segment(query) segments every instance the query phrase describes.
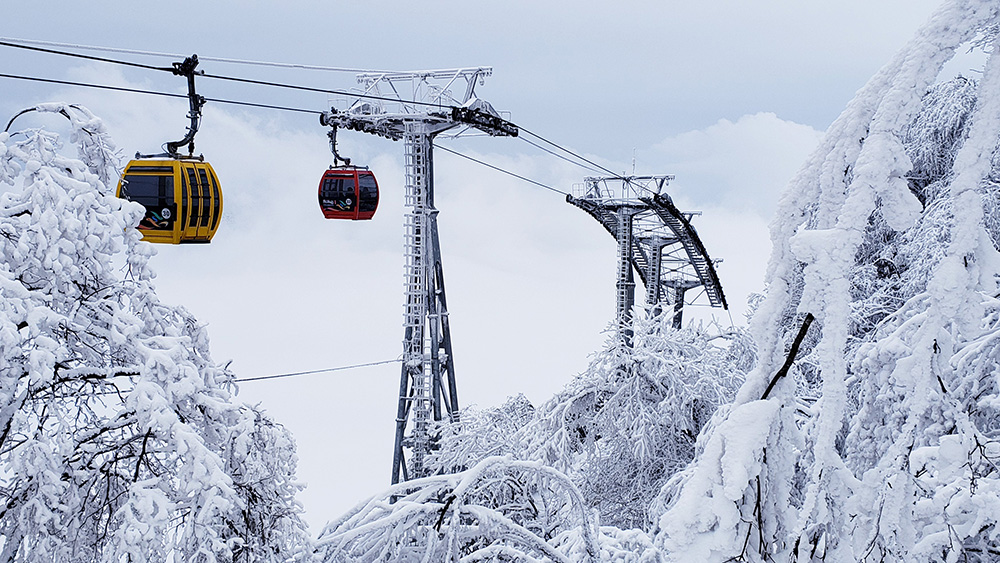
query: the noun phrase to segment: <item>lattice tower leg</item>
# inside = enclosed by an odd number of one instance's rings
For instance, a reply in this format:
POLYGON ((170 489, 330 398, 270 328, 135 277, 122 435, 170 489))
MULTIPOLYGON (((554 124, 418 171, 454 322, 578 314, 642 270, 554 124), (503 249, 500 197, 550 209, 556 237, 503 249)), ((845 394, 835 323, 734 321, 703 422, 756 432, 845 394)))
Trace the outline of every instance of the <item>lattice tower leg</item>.
POLYGON ((406 298, 404 318, 403 365, 401 370, 400 391, 397 413, 392 475, 392 483, 426 476, 428 472, 425 464, 426 456, 434 446, 435 437, 431 433, 433 421, 443 419, 442 405, 452 419, 456 419, 458 409, 450 331, 437 224, 437 211, 434 207, 433 188, 432 136, 421 123, 408 124, 404 137, 405 151, 405 203, 407 211, 404 217, 404 287, 406 298), (407 448, 411 451, 409 462, 403 453, 407 448))
POLYGON ((662 251, 667 242, 660 236, 655 236, 648 239, 649 251, 648 269, 646 277, 646 304, 650 307, 652 316, 660 314, 660 304, 662 297, 661 277, 662 251))
POLYGON ((404 216, 404 288, 405 296, 403 358, 395 442, 393 461, 392 483, 399 482, 402 471, 404 479, 422 477, 424 459, 429 450, 429 425, 431 414, 431 380, 426 376, 424 356, 425 325, 427 314, 427 278, 428 262, 426 238, 427 230, 430 168, 429 164, 430 138, 417 122, 408 126, 404 139, 404 160, 405 188, 404 201, 407 211, 404 216), (407 472, 403 451, 408 445, 412 452, 411 465, 412 473, 407 472), (404 436, 408 419, 413 421, 410 437, 404 436))
POLYGON ((431 270, 428 274, 430 282, 428 300, 429 305, 428 316, 430 331, 431 370, 433 387, 433 415, 435 421, 441 421, 445 412, 453 422, 458 420, 458 402, 450 328, 437 224, 437 210, 433 210, 430 216, 429 230, 431 246, 431 270))
POLYGON ((682 329, 682 317, 684 302, 684 298, 687 288, 682 286, 673 287, 674 291, 674 315, 672 325, 674 329, 682 329))
POLYGON ((631 313, 634 303, 634 292, 635 286, 633 270, 631 262, 631 253, 633 242, 633 225, 634 211, 627 208, 618 208, 617 213, 618 271, 616 289, 617 287, 617 320, 620 337, 625 341, 626 345, 631 345, 632 338, 631 313))

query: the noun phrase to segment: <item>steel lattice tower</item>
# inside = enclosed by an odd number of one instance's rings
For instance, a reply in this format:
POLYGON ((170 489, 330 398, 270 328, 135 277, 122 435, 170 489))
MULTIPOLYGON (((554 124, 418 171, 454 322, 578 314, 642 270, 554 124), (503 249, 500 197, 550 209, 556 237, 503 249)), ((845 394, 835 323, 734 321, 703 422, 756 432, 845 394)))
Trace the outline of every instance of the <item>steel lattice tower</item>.
POLYGON ((438 210, 434 207, 433 142, 435 135, 461 125, 497 136, 517 136, 517 128, 499 116, 488 103, 475 97, 474 86, 492 73, 490 68, 482 67, 429 72, 364 74, 357 76, 365 97, 355 98, 346 111, 332 110, 323 114, 321 121, 324 125, 361 131, 404 142, 405 205, 404 226, 404 338, 391 478, 393 484, 428 475, 425 459, 437 442, 431 426, 446 415, 454 420, 458 417, 458 400, 437 220, 438 210), (464 94, 456 98, 450 88, 465 83, 464 94))
POLYGON ((599 221, 618 243, 616 316, 619 335, 630 346, 632 338, 631 319, 635 287, 634 272, 638 272, 646 287, 646 302, 657 312, 665 303, 673 307, 673 326, 680 329, 686 291, 700 286, 712 306, 728 308, 723 290, 712 261, 691 223, 692 214, 679 211, 663 191, 672 175, 586 178, 583 185, 574 186, 574 194, 567 196, 568 202, 582 209, 599 221))

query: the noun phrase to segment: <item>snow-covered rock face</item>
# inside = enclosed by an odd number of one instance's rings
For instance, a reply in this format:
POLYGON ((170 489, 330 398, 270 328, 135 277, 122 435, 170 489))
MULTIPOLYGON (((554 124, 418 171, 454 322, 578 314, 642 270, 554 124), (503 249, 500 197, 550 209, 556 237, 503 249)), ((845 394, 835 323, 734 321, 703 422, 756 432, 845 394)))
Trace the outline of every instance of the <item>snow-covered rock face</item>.
POLYGON ((308 543, 294 500, 294 446, 283 429, 232 398, 232 375, 211 360, 206 331, 182 308, 160 304, 152 285, 151 248, 134 228, 144 214, 140 206, 114 198, 110 188, 116 154, 102 123, 83 107, 47 103, 34 109, 67 116, 80 159, 65 157, 60 136, 38 128, 0 135, 0 182, 7 188, 0 199, 0 499, 6 508, 0 522, 0 561, 163 561, 172 558, 206 561, 287 561, 308 543))

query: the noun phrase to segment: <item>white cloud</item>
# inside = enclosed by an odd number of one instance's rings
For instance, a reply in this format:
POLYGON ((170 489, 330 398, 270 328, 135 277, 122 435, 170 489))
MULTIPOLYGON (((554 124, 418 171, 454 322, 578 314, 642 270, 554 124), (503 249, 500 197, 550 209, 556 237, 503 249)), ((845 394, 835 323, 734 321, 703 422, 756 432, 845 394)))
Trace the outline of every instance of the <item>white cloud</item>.
MULTIPOLYGON (((747 295, 763 289, 763 278, 771 248, 768 226, 779 198, 789 181, 818 143, 822 133, 808 126, 783 120, 770 112, 743 116, 734 121, 723 119, 704 129, 685 132, 662 141, 643 155, 643 160, 651 160, 676 177, 668 189, 680 209, 703 212, 692 220, 710 255, 724 260, 717 268, 735 323, 743 324, 747 295)), ((689 317, 706 319, 714 317, 728 323, 728 317, 710 309, 693 309, 689 317)))
POLYGON ((724 119, 704 129, 682 133, 664 140, 655 146, 652 158, 658 158, 664 168, 676 176, 674 186, 698 205, 726 206, 735 209, 749 209, 763 216, 769 216, 787 183, 817 144, 822 134, 811 127, 783 120, 771 113, 760 113, 741 117, 734 122, 724 119))

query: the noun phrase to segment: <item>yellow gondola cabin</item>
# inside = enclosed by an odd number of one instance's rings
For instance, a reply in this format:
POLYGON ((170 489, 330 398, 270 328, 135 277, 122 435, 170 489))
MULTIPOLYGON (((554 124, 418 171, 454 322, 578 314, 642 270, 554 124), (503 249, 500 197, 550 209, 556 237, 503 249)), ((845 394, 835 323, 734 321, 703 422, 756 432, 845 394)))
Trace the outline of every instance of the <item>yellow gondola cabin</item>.
POLYGON ((190 159, 138 159, 129 162, 123 173, 116 192, 116 196, 144 205, 146 212, 139 226, 145 241, 172 244, 210 242, 218 227, 222 211, 222 192, 216 174, 208 162, 190 159))

